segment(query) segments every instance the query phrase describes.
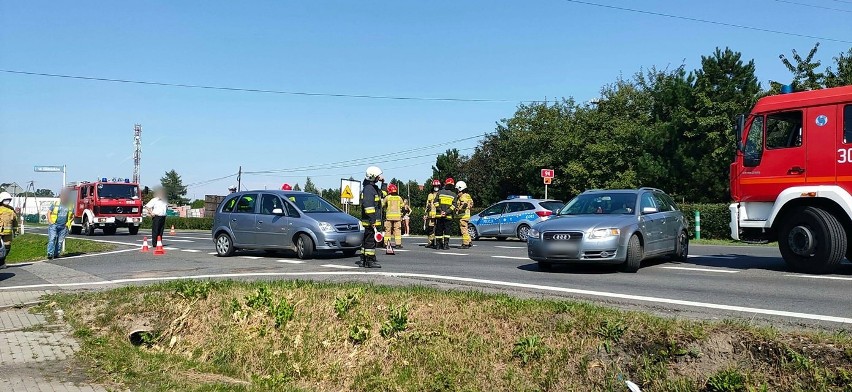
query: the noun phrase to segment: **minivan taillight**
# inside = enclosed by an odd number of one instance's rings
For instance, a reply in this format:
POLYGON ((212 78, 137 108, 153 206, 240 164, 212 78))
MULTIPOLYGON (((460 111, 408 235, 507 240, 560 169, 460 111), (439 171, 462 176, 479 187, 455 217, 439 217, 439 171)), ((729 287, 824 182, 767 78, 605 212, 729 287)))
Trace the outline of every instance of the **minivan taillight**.
POLYGON ((544 210, 546 211, 536 211, 536 213, 539 217, 543 218, 551 216, 553 213, 553 212, 549 210, 544 210))

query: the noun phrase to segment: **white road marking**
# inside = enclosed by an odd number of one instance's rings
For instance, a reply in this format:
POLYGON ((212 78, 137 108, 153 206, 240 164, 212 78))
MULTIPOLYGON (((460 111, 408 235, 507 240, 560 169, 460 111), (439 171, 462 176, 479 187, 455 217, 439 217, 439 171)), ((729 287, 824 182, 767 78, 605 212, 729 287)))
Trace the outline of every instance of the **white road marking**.
POLYGON ((527 257, 509 256, 494 255, 496 256, 490 256, 493 258, 507 259, 520 260, 531 260, 527 257))
POLYGON ((739 256, 729 255, 688 255, 688 258, 709 258, 728 259, 735 259, 739 256))
POLYGON ((194 253, 198 253, 202 251, 195 249, 181 249, 181 251, 186 252, 194 253))
POLYGON ((275 261, 281 263, 294 264, 304 264, 305 262, 301 260, 277 260, 275 261))
MULTIPOLYGON (((97 256, 113 254, 122 253, 133 251, 139 251, 139 249, 125 249, 113 251, 87 254, 71 256, 64 257, 60 257, 59 260, 75 259, 80 258, 90 257, 97 256)), ((20 266, 20 264, 16 264, 16 266, 20 266)))
POLYGON ((322 267, 334 268, 343 269, 355 269, 360 267, 354 266, 337 265, 333 264, 325 264, 323 265, 319 265, 322 267))
POLYGON ((78 287, 147 282, 168 281, 188 279, 213 279, 259 277, 294 277, 317 276, 380 276, 397 278, 402 277, 470 283, 548 291, 569 294, 574 294, 608 298, 613 298, 652 303, 658 303, 727 311, 833 322, 847 324, 852 324, 852 318, 846 317, 814 314, 768 309, 683 300, 579 289, 513 282, 428 274, 379 272, 365 271, 317 271, 315 272, 270 272, 218 274, 133 278, 97 281, 93 282, 61 283, 54 283, 1 287, 0 290, 22 290, 49 287, 78 287))
POLYGON ((173 239, 174 238, 184 239, 195 240, 211 240, 212 242, 212 238, 210 237, 203 237, 205 238, 198 237, 178 236, 173 236, 169 235, 165 238, 173 239))
POLYGON ((262 259, 264 257, 258 256, 241 256, 242 258, 254 260, 262 259))
POLYGON ((219 253, 215 252, 209 252, 208 255, 216 255, 219 253))
POLYGON ((730 270, 722 270, 718 269, 700 268, 689 267, 669 266, 662 266, 659 268, 675 270, 697 271, 701 272, 724 273, 737 273, 740 271, 730 270))
POLYGON ((524 246, 509 246, 499 245, 494 247, 497 247, 495 248, 510 249, 525 249, 528 247, 524 246))
POLYGON ((405 249, 398 249, 394 248, 394 252, 408 252, 411 250, 405 249))
POLYGON ((166 241, 171 242, 179 242, 190 243, 195 241, 182 239, 178 239, 170 238, 170 237, 166 239, 166 241))
POLYGON ((175 250, 180 250, 180 248, 174 247, 164 247, 165 250, 172 250, 177 251, 175 250))
POLYGON ((445 255, 462 256, 467 256, 470 254, 463 253, 445 252, 436 252, 435 254, 445 255))
POLYGON ((792 274, 788 274, 784 276, 790 277, 807 278, 815 279, 834 280, 848 281, 852 281, 852 277, 848 277, 826 276, 806 275, 792 274))

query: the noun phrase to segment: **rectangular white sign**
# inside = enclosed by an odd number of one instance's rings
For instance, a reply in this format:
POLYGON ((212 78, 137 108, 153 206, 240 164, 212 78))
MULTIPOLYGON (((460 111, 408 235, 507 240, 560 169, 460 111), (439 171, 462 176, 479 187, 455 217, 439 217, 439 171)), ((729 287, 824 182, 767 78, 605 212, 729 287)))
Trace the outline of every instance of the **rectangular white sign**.
POLYGON ((61 166, 34 166, 34 171, 37 172, 61 172, 63 171, 63 167, 61 166))
POLYGON ((353 180, 341 179, 341 184, 340 188, 341 194, 341 203, 344 204, 349 203, 353 205, 360 205, 360 200, 361 182, 353 180))

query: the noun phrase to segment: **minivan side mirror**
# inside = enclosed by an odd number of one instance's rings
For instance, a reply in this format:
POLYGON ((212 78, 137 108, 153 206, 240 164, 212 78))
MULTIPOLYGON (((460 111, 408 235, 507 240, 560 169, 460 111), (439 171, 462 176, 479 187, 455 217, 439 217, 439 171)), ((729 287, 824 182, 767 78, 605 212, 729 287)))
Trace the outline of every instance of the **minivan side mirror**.
POLYGON ((658 211, 658 209, 654 207, 643 207, 642 210, 642 214, 650 214, 657 213, 658 211))
POLYGON ((276 208, 272 210, 272 214, 275 215, 284 215, 284 210, 281 208, 276 208))

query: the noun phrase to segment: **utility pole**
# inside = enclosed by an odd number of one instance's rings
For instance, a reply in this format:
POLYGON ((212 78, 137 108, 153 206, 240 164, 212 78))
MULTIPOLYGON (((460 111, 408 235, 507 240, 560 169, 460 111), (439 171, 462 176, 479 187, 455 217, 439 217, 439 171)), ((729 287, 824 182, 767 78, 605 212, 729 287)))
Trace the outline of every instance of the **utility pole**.
POLYGON ((134 156, 133 183, 139 184, 140 180, 141 149, 141 135, 142 131, 141 124, 134 124, 134 156))
POLYGON ((241 166, 239 166, 237 179, 238 183, 238 185, 237 190, 240 191, 242 190, 241 185, 241 175, 242 171, 241 166))

